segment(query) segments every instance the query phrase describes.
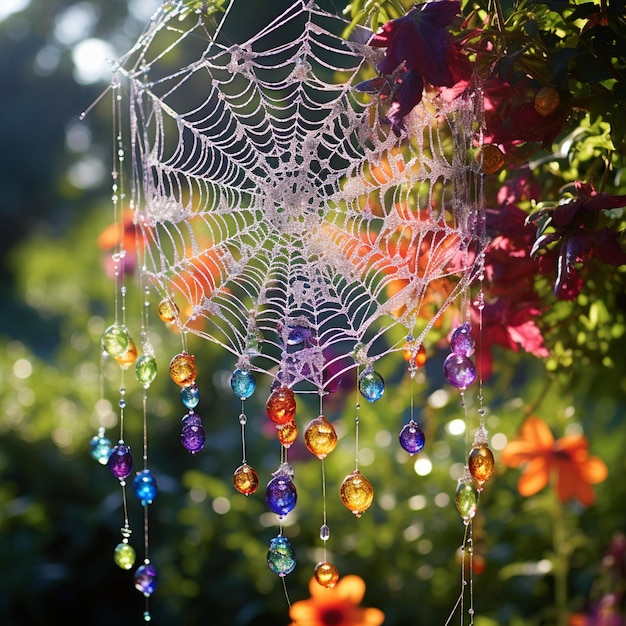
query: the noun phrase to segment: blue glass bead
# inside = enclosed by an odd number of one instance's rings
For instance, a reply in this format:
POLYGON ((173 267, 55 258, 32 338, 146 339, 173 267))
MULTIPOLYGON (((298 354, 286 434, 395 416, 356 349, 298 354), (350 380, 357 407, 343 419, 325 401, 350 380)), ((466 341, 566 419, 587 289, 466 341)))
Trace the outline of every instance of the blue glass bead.
POLYGON ((450 348, 453 353, 470 357, 474 353, 475 343, 471 333, 471 325, 468 323, 463 323, 454 330, 450 339, 450 348))
POLYGON ((370 368, 367 368, 359 377, 359 390, 363 397, 370 402, 374 402, 380 399, 384 393, 385 385, 382 376, 370 368))
POLYGON ((156 481, 149 469, 138 472, 133 480, 132 485, 133 490, 136 496, 140 501, 142 506, 146 506, 152 503, 157 494, 158 490, 156 481))
POLYGON ((291 326, 287 337, 287 345, 292 346, 300 345, 301 344, 310 345, 313 333, 311 329, 305 326, 295 325, 291 326))
POLYGON ((444 361, 443 372, 445 377, 449 383, 460 390, 464 390, 469 386, 475 382, 477 373, 474 364, 470 358, 461 354, 450 353, 444 361))
POLYGON ((199 389, 195 383, 181 388, 181 400, 184 406, 189 409, 194 409, 199 403, 199 389))
POLYGON ((412 420, 404 426, 399 435, 399 439, 401 447, 412 455, 422 450, 425 443, 425 437, 424 433, 414 420, 412 420))
POLYGON ((279 534, 276 538, 271 539, 267 557, 268 567, 282 578, 293 571, 296 565, 295 553, 288 539, 279 534))
POLYGON ((278 472, 270 481, 266 488, 265 499, 268 509, 280 516, 284 516, 294 509, 297 499, 297 493, 296 488, 291 478, 287 475, 278 472))
POLYGON ((240 369, 238 368, 233 371, 230 381, 231 387, 234 393, 239 399, 244 400, 250 397, 254 392, 256 388, 256 381, 250 370, 240 369))
POLYGON ((132 456, 130 451, 130 447, 124 444, 118 444, 113 449, 108 461, 108 467, 112 474, 119 479, 122 480, 129 476, 132 470, 133 462, 132 456))
POLYGON ((147 597, 154 593, 157 586, 157 575, 154 566, 148 562, 140 566, 136 571, 134 575, 134 582, 135 588, 145 596, 147 597))
POLYGON ((202 425, 199 417, 195 413, 190 413, 183 418, 183 426, 181 434, 181 443, 190 453, 195 455, 198 452, 203 449, 206 441, 206 432, 202 425))
POLYGON ((101 435, 95 435, 90 441, 90 453, 92 457, 102 465, 106 465, 107 464, 112 451, 112 444, 109 439, 101 435))

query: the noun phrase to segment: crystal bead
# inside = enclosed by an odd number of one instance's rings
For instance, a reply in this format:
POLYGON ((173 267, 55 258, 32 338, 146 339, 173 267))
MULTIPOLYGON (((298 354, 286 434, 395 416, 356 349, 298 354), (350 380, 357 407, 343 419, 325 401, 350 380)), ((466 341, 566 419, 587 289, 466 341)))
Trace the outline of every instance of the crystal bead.
POLYGON ((152 503, 157 494, 158 490, 157 484, 149 469, 145 469, 137 473, 132 483, 133 490, 137 498, 139 499, 142 506, 146 506, 152 503))
POLYGON ((283 463, 273 475, 266 488, 265 499, 268 509, 272 512, 282 517, 286 515, 295 508, 297 500, 297 491, 292 479, 293 475, 290 467, 283 463))
POLYGON ((152 563, 148 562, 140 566, 136 571, 134 577, 134 582, 135 588, 145 596, 147 597, 154 593, 157 586, 157 576, 156 571, 152 563))
POLYGON ((173 381, 180 386, 183 387, 190 385, 195 381, 197 372, 196 369, 194 356, 184 352, 175 356, 171 361, 169 367, 170 375, 173 381))
POLYGON ((475 343, 471 333, 471 325, 468 323, 463 323, 453 331, 450 340, 450 348, 453 353, 463 355, 469 357, 474 353, 475 343))
POLYGON ((293 420, 296 412, 296 403, 293 390, 284 386, 280 386, 272 391, 266 403, 266 411, 272 422, 280 425, 285 424, 293 420))
POLYGON ((157 363, 155 358, 153 355, 145 354, 138 358, 135 364, 135 371, 136 379, 141 383, 143 387, 147 389, 155 379, 157 374, 157 363))
POLYGON ((495 462, 493 454, 487 445, 482 445, 474 446, 469 453, 468 462, 469 473, 474 477, 480 488, 492 475, 495 468, 495 462))
POLYGON ((115 357, 116 362, 119 364, 122 369, 126 370, 130 368, 137 360, 138 352, 136 344, 131 340, 126 351, 122 355, 115 357))
POLYGON ((271 539, 267 557, 268 567, 275 573, 281 577, 284 577, 293 571, 296 565, 295 553, 288 539, 281 534, 276 537, 271 539))
POLYGON ((102 348, 113 358, 119 357, 125 354, 129 347, 132 340, 131 339, 126 329, 116 323, 106 329, 103 334, 101 341, 102 348))
POLYGON ((255 470, 246 463, 244 463, 236 469, 233 475, 233 483, 237 491, 246 496, 253 494, 257 490, 259 482, 258 476, 255 470))
POLYGON ((254 392, 256 388, 256 380, 249 370, 237 368, 232 373, 230 381, 231 388, 237 397, 242 400, 249 398, 254 392))
POLYGON ((277 433, 277 437, 279 441, 285 448, 289 448, 296 440, 298 435, 298 429, 295 420, 293 420, 281 425, 276 425, 277 433))
POLYGON ((323 587, 328 588, 333 588, 339 580, 339 575, 336 567, 332 564, 326 561, 322 561, 315 566, 314 573, 314 577, 317 583, 323 587))
POLYGON ((478 492, 473 479, 464 477, 460 479, 457 485, 455 496, 455 503, 458 511, 466 522, 470 520, 475 516, 478 500, 478 492))
POLYGON ((416 351, 415 347, 409 343, 407 343, 404 349, 403 356, 405 361, 407 361, 411 367, 411 365, 416 368, 422 367, 426 361, 426 352, 425 348, 422 343, 416 351))
POLYGON ((159 304, 157 310, 158 315, 160 319, 164 322, 168 324, 172 323, 178 318, 179 314, 179 308, 176 303, 169 299, 163 299, 159 304))
POLYGON ((476 381, 476 370, 474 365, 470 358, 461 354, 450 353, 445 359, 443 367, 443 372, 445 377, 449 383, 460 390, 464 390, 476 381))
POLYGON ((290 346, 294 346, 299 345, 304 343, 305 345, 310 344, 312 336, 312 330, 306 326, 298 325, 294 325, 290 327, 286 342, 290 346))
POLYGON ((336 447, 338 438, 335 430, 332 424, 322 414, 309 423, 304 433, 304 442, 309 451, 320 459, 325 458, 336 447))
POLYGON ((245 342, 244 354, 250 358, 253 358, 257 356, 261 353, 261 344, 263 343, 264 337, 262 333, 258 330, 253 330, 248 332, 245 342))
POLYGON ((198 406, 200 397, 199 389, 195 383, 191 384, 181 388, 181 400, 183 405, 188 409, 193 409, 198 406))
POLYGON ((110 440, 102 435, 98 434, 93 437, 90 441, 90 453, 92 457, 102 465, 107 465, 112 449, 112 444, 110 440))
POLYGON ((323 541, 327 541, 330 537, 330 529, 328 525, 327 524, 323 524, 320 528, 320 539, 323 541))
POLYGON ((358 385, 361 395, 370 402, 374 402, 380 399, 383 395, 385 387, 384 381, 381 375, 370 368, 365 369, 359 377, 358 385))
POLYGON ((135 565, 136 555, 134 548, 127 543, 121 542, 116 547, 114 551, 114 561, 117 566, 124 570, 129 570, 135 565))
POLYGON ((340 490, 340 496, 343 503, 356 517, 360 517, 362 513, 370 507, 373 501, 374 491, 370 482, 363 476, 359 470, 355 470, 343 480, 340 490))
POLYGON ((425 437, 424 433, 415 421, 412 420, 404 426, 399 435, 400 444, 402 448, 412 455, 422 450, 425 443, 425 437))
POLYGON ((122 443, 120 443, 114 447, 109 458, 108 463, 109 469, 114 476, 119 479, 122 480, 129 476, 132 470, 133 462, 132 456, 130 451, 130 447, 122 443))
POLYGON ((181 443, 190 453, 194 455, 204 448, 206 440, 206 433, 203 427, 199 416, 193 413, 189 413, 182 420, 183 425, 181 435, 181 443))

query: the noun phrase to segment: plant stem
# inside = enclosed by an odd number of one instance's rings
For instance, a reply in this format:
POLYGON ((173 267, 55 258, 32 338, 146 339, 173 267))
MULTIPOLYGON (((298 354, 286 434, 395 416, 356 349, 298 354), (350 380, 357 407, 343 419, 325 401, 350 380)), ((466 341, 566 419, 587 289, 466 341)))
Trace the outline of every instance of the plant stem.
POLYGON ((570 543, 567 538, 567 533, 565 511, 565 507, 558 499, 555 492, 554 496, 553 517, 553 544, 554 558, 553 569, 555 586, 554 593, 557 626, 567 626, 568 622, 568 578, 571 552, 570 543))

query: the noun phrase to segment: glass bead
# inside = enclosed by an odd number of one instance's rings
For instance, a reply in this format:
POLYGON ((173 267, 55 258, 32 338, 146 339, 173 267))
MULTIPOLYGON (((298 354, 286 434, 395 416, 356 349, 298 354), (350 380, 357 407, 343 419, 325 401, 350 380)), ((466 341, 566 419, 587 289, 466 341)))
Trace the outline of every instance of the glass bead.
POLYGON ((482 445, 474 446, 469 453, 468 466, 470 473, 481 487, 492 475, 495 468, 495 462, 493 454, 487 445, 482 445))
POLYGON ((195 383, 186 386, 181 389, 181 399, 182 403, 186 408, 191 410, 198 406, 200 397, 199 389, 195 383))
POLYGON ((478 500, 478 492, 473 480, 465 478, 461 478, 458 483, 455 495, 455 503, 457 509, 464 521, 469 521, 475 516, 478 500))
POLYGON ((291 326, 287 337, 287 345, 292 346, 303 344, 307 345, 311 343, 312 334, 313 334, 311 329, 305 326, 299 325, 291 326))
POLYGON ((175 355, 171 361, 169 366, 170 376, 175 383, 182 387, 188 386, 194 382, 196 378, 197 372, 195 364, 195 357, 185 352, 175 355))
POLYGON ((129 347, 132 340, 131 339, 126 329, 118 324, 114 324, 106 329, 103 334, 101 341, 102 348, 113 358, 119 357, 125 354, 129 347))
POLYGON ((443 367, 443 372, 445 377, 449 383, 460 390, 464 390, 476 381, 476 369, 470 358, 461 354, 450 353, 445 359, 443 367))
POLYGON ((505 163, 505 156, 501 150, 495 144, 484 144, 478 156, 482 161, 482 169, 485 174, 492 174, 498 171, 505 163))
POLYGON ((269 482, 266 488, 265 499, 268 509, 272 512, 282 517, 286 515, 295 508, 297 500, 297 491, 291 476, 287 473, 282 473, 280 469, 274 475, 274 476, 269 482))
POLYGON ((257 356, 261 353, 261 344, 263 343, 264 337, 262 333, 258 330, 248 331, 245 342, 244 354, 249 357, 253 358, 257 356))
POLYGON ((322 414, 309 423, 304 433, 304 438, 305 444, 309 451, 320 459, 325 458, 336 447, 338 438, 334 427, 322 414))
POLYGON ((131 340, 129 344, 128 348, 125 353, 115 358, 116 362, 119 364, 122 369, 126 370, 130 368, 137 360, 138 352, 136 344, 131 340))
POLYGON ((284 386, 280 386, 272 391, 266 403, 266 411, 272 422, 279 425, 288 423, 294 419, 296 408, 296 403, 293 390, 284 386))
POLYGON ((363 476, 359 470, 355 470, 343 480, 340 490, 340 496, 343 503, 356 517, 360 517, 362 513, 370 507, 373 501, 374 491, 370 482, 363 476))
POLYGON ((113 448, 108 461, 108 467, 112 474, 119 479, 122 480, 129 476, 132 470, 133 461, 129 446, 120 443, 113 448))
POLYGON ((399 441, 402 448, 412 455, 422 450, 425 444, 425 434, 415 421, 412 420, 404 426, 399 435, 399 441))
POLYGON ((255 470, 246 463, 244 463, 236 469, 233 475, 233 483, 237 491, 246 496, 253 494, 257 490, 259 482, 258 476, 255 470))
POLYGON ((383 396, 385 385, 382 376, 368 367, 359 377, 358 384, 361 395, 370 402, 374 402, 378 400, 383 396))
POLYGON ((136 379, 141 383, 144 388, 148 388, 155 379, 157 374, 157 363, 155 358, 153 355, 145 354, 138 358, 135 364, 135 371, 136 379))
POLYGON ((296 440, 298 435, 298 429, 295 420, 291 420, 285 424, 280 425, 276 425, 277 431, 277 437, 279 441, 285 448, 289 448, 296 440))
POLYGON ((323 541, 327 541, 330 537, 330 529, 328 525, 327 524, 323 524, 320 528, 320 539, 323 541))
POLYGON ((471 333, 471 325, 468 323, 464 323, 453 330, 450 340, 450 348, 453 353, 470 357, 473 353, 475 348, 475 342, 471 333))
POLYGON ((127 543, 121 542, 116 547, 114 551, 114 561, 117 566, 124 570, 129 570, 135 565, 136 555, 134 548, 127 543))
POLYGON ((256 381, 253 375, 249 370, 237 368, 232 373, 230 381, 231 388, 237 397, 242 400, 249 398, 254 392, 256 388, 256 381))
POLYGON ((149 469, 145 469, 137 473, 132 483, 133 490, 137 498, 139 499, 142 506, 146 506, 152 503, 157 494, 158 490, 157 484, 149 469))
POLYGON ((536 93, 534 100, 534 109, 543 117, 547 117, 556 111, 560 103, 560 96, 558 91, 554 88, 550 86, 544 86, 536 93))
POLYGON ((206 432, 202 425, 200 418, 195 413, 190 413, 182 419, 183 425, 181 435, 181 444, 193 455, 194 455, 204 448, 206 440, 206 432))
POLYGON ((275 573, 281 577, 284 577, 293 571, 296 565, 295 553, 288 539, 281 534, 276 537, 271 539, 267 557, 268 567, 275 573))
POLYGON ((159 303, 157 311, 159 318, 164 322, 168 324, 172 323, 178 318, 179 314, 179 308, 176 303, 169 299, 164 299, 159 303))
POLYGON ((328 588, 333 588, 339 580, 339 575, 336 567, 332 564, 326 561, 322 561, 315 566, 314 573, 314 577, 317 583, 323 587, 328 588))
POLYGON ((426 360, 426 352, 425 348, 422 343, 416 351, 414 346, 408 343, 406 344, 403 354, 405 361, 417 368, 421 367, 425 364, 426 360))
POLYGON ((90 441, 90 453, 92 457, 102 465, 106 465, 107 464, 112 451, 112 444, 109 439, 101 435, 95 435, 90 441))
POLYGON ((134 582, 135 588, 145 596, 147 597, 154 593, 157 586, 157 575, 154 566, 148 562, 140 566, 136 571, 134 577, 134 582))

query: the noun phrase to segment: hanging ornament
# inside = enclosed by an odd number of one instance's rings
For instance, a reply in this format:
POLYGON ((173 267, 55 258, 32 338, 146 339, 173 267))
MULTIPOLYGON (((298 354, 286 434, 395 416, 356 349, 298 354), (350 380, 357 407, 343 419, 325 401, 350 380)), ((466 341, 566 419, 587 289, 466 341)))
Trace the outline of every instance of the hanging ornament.
POLYGON ((381 375, 375 371, 370 366, 363 371, 359 377, 358 385, 361 395, 370 402, 374 402, 380 399, 383 395, 385 387, 384 381, 381 375))
POLYGON ((297 499, 297 493, 296 488, 293 482, 293 470, 288 463, 282 463, 276 471, 272 474, 273 478, 269 482, 266 488, 265 499, 268 509, 281 517, 285 516, 295 507, 297 499))
POLYGON ((554 88, 550 86, 544 86, 536 93, 534 100, 534 109, 543 117, 547 117, 556 111, 560 103, 560 96, 558 91, 554 88))
POLYGON ((284 386, 280 386, 272 391, 266 403, 266 411, 272 422, 279 425, 285 424, 293 420, 296 412, 296 403, 293 390, 284 386))
POLYGON ((136 362, 138 354, 138 350, 136 344, 131 340, 126 351, 122 355, 115 357, 116 362, 119 364, 122 369, 127 370, 136 362))
POLYGON ((482 485, 492 476, 495 468, 495 462, 493 454, 487 444, 481 444, 479 445, 474 445, 470 451, 468 459, 468 465, 469 471, 478 484, 479 489, 482 489, 482 485))
POLYGON ((404 426, 399 435, 400 444, 402 448, 412 455, 422 450, 425 444, 425 436, 423 431, 413 419, 409 423, 404 426))
POLYGON ((197 414, 190 412, 182 419, 183 425, 181 435, 181 444, 193 455, 203 449, 206 441, 206 432, 202 425, 200 418, 197 414))
POLYGON ((198 406, 200 397, 199 390, 196 384, 194 383, 181 388, 181 402, 187 409, 192 410, 198 406))
POLYGON ((179 314, 179 308, 176 303, 169 299, 163 299, 159 304, 157 310, 158 315, 161 320, 167 324, 171 324, 178 318, 179 314))
POLYGON ((322 561, 315 566, 314 573, 314 577, 317 583, 323 587, 327 588, 331 588, 335 586, 339 579, 339 575, 336 567, 332 564, 326 561, 322 561))
POLYGON ((284 535, 279 535, 271 539, 267 557, 268 567, 275 573, 281 577, 284 577, 293 571, 296 565, 295 553, 290 543, 284 535))
POLYGON ((157 484, 149 469, 145 469, 137 473, 132 483, 133 490, 136 496, 140 501, 142 506, 146 506, 152 503, 158 492, 157 484))
POLYGON ((343 503, 356 517, 360 517, 362 513, 370 507, 373 501, 374 491, 370 482, 363 476, 359 470, 355 470, 343 480, 340 490, 340 496, 343 503))
POLYGON ((469 357, 474 353, 475 343, 471 331, 471 325, 468 323, 464 323, 453 330, 450 340, 450 348, 452 353, 463 355, 469 357))
POLYGON ((125 570, 129 570, 135 565, 136 555, 134 548, 126 542, 121 542, 116 547, 114 551, 114 561, 117 566, 125 570))
POLYGON ((420 368, 426 363, 426 351, 424 346, 422 343, 416 350, 412 341, 408 341, 404 349, 403 354, 404 360, 408 363, 411 370, 420 368))
POLYGON ((320 459, 325 458, 329 453, 333 451, 337 443, 337 434, 332 424, 322 414, 309 423, 304 433, 304 438, 305 444, 309 451, 320 459))
POLYGON ((169 366, 170 376, 175 383, 182 387, 188 386, 194 382, 196 378, 197 372, 195 364, 195 357, 185 352, 183 352, 173 357, 169 366))
POLYGON ((133 461, 129 446, 120 441, 113 449, 108 460, 108 467, 112 474, 121 481, 128 477, 132 471, 133 461))
POLYGON ((277 437, 279 441, 285 448, 289 448, 296 440, 298 435, 298 429, 295 420, 293 420, 281 425, 276 425, 277 433, 277 437))
POLYGON ((110 440, 104 436, 104 428, 100 428, 97 435, 94 436, 90 441, 89 447, 91 456, 102 465, 107 465, 112 449, 112 444, 110 440))
POLYGON ((257 356, 261 353, 261 346, 264 340, 263 332, 253 327, 248 330, 248 334, 246 336, 244 352, 244 355, 250 358, 253 358, 257 356))
POLYGON ((145 596, 148 597, 154 592, 157 586, 157 577, 156 570, 150 561, 144 561, 144 564, 139 567, 135 573, 134 580, 135 588, 145 596))
POLYGON ((132 341, 126 329, 116 323, 105 330, 102 337, 101 342, 102 348, 113 358, 117 358, 123 356, 129 348, 132 341))
POLYGON ((233 483, 237 491, 246 496, 253 494, 257 490, 259 483, 259 479, 255 470, 245 462, 236 469, 233 475, 233 483))
POLYGON ((234 393, 239 399, 244 400, 250 397, 254 392, 256 388, 256 382, 254 377, 249 370, 237 368, 233 372, 231 376, 230 383, 232 389, 234 393))
POLYGON ((444 376, 450 384, 462 391, 475 382, 477 374, 474 364, 470 358, 462 354, 451 353, 446 358, 444 362, 443 369, 444 376))
POLYGON ((476 484, 472 476, 467 474, 458 481, 455 496, 455 503, 458 511, 466 523, 470 521, 475 515, 477 509, 478 497, 478 492, 476 484))
POLYGON ((157 373, 157 365, 155 357, 150 354, 144 354, 138 358, 135 364, 135 372, 136 378, 142 385, 145 389, 149 388, 156 377, 157 373))
POLYGON ((505 163, 505 157, 501 150, 495 144, 484 144, 478 156, 479 159, 482 159, 482 168, 484 173, 488 175, 496 173, 505 163))

